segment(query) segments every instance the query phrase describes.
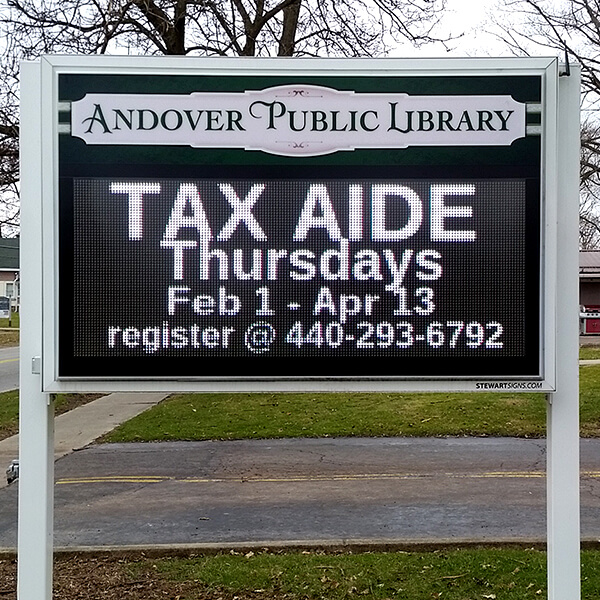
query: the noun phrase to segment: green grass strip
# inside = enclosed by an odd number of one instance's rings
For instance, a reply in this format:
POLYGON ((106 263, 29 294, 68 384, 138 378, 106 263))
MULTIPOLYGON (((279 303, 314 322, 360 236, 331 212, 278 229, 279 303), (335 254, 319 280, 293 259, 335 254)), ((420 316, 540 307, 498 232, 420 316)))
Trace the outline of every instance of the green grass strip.
POLYGON ((113 442, 226 439, 253 439, 293 437, 392 436, 487 435, 543 436, 545 431, 545 402, 542 396, 531 394, 517 396, 486 394, 407 394, 353 393, 333 394, 329 393, 235 394, 206 394, 177 395, 124 424, 108 435, 106 439, 113 442))
MULTIPOLYGON (((539 437, 545 435, 546 406, 543 394, 478 393, 474 394, 360 394, 182 394, 173 396, 164 402, 120 426, 105 437, 104 441, 119 442, 177 440, 249 439, 295 437, 390 436, 496 436, 539 437)), ((580 420, 582 437, 600 437, 600 365, 580 367, 580 420)), ((18 426, 18 391, 0 393, 0 438, 16 433, 18 426)), ((59 395, 56 400, 57 414, 65 398, 59 395)))
POLYGON ((2 439, 18 432, 19 400, 19 394, 17 389, 12 391, 0 393, 0 439, 2 439))
MULTIPOLYGON (((544 394, 475 393, 369 394, 365 393, 319 394, 313 393, 213 394, 176 394, 162 403, 120 426, 106 437, 104 441, 117 442, 183 440, 280 438, 286 437, 399 436, 496 436, 539 437, 545 435, 546 419, 546 403, 544 394)), ((581 431, 584 436, 598 436, 600 432, 600 365, 581 367, 581 431)))
MULTIPOLYGON (((232 553, 183 559, 175 558, 148 560, 129 566, 133 574, 150 571, 172 582, 188 582, 193 593, 185 598, 203 597, 202 592, 213 597, 268 598, 272 600, 321 599, 340 600, 349 598, 415 600, 443 599, 448 600, 537 600, 547 597, 546 572, 546 554, 540 551, 509 548, 476 548, 429 552, 387 552, 326 554, 321 552, 250 552, 246 554, 232 553)), ((600 595, 600 551, 583 551, 582 556, 582 600, 596 600, 600 595)))
POLYGON ((585 360, 600 360, 600 346, 581 346, 580 349, 580 359, 585 360))
POLYGON ((20 325, 20 312, 13 312, 10 321, 8 317, 4 318, 0 318, 0 328, 5 328, 10 327, 18 329, 20 325))

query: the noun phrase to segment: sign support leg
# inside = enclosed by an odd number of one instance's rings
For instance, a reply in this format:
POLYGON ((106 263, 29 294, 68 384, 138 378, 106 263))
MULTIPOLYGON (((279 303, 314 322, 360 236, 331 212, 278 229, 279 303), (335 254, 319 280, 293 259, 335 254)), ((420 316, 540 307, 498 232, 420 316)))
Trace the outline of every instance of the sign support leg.
POLYGON ((20 402, 19 495, 18 552, 18 583, 17 596, 19 600, 49 600, 52 596, 53 522, 54 503, 53 498, 54 470, 54 405, 49 395, 40 392, 39 376, 35 375, 21 376, 20 402))
POLYGON ((40 78, 40 64, 25 62, 22 66, 21 89, 21 114, 28 117, 21 122, 21 173, 29 175, 21 178, 21 246, 20 261, 21 283, 20 394, 18 566, 17 596, 19 600, 50 600, 52 596, 53 526, 54 497, 53 492, 54 468, 54 406, 49 394, 43 393, 41 379, 42 333, 42 302, 44 295, 42 287, 42 153, 40 145, 41 109, 48 102, 41 99, 40 78))
POLYGON ((578 411, 568 405, 578 398, 577 376, 574 385, 562 384, 560 393, 549 395, 548 410, 547 469, 548 474, 547 485, 548 569, 548 600, 568 600, 580 598, 580 529, 579 506, 579 425, 577 417, 578 411))
POLYGON ((557 392, 548 395, 547 418, 547 472, 548 600, 570 600, 580 598, 580 522, 579 481, 579 389, 578 356, 579 351, 578 328, 579 298, 578 223, 579 155, 572 150, 579 148, 579 77, 573 74, 559 79, 560 92, 558 110, 559 123, 558 162, 560 169, 558 178, 558 229, 556 337, 557 357, 556 364, 557 392))

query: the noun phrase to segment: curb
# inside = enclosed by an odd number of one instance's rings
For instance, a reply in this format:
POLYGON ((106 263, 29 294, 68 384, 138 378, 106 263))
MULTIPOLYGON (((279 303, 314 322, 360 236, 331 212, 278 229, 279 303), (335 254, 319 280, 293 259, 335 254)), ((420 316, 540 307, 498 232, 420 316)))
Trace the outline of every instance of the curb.
MULTIPOLYGON (((59 558, 69 558, 75 556, 129 558, 189 557, 195 555, 212 555, 224 553, 273 552, 295 552, 304 551, 334 553, 402 552, 429 552, 470 548, 511 548, 547 550, 547 540, 540 538, 531 538, 517 539, 513 538, 484 540, 470 539, 453 539, 442 538, 418 540, 414 539, 398 540, 365 539, 349 540, 342 539, 303 541, 267 541, 161 545, 69 546, 58 546, 54 548, 54 557, 59 558)), ((600 540, 596 538, 588 538, 581 541, 581 550, 600 550, 600 540)), ((0 548, 0 561, 17 558, 16 548, 0 548)))

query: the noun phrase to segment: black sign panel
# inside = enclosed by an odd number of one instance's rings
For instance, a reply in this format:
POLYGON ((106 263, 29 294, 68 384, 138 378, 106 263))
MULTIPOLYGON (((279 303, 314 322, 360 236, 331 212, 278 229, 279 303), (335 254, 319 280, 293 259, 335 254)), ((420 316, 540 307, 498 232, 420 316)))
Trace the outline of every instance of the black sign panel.
MULTIPOLYGON (((269 156, 261 152, 183 148, 86 146, 80 139, 61 137, 60 192, 59 377, 270 379, 540 377, 540 139, 527 137, 503 148, 458 148, 366 150, 307 158, 269 156)), ((71 75, 63 77, 63 95, 71 100, 106 87, 106 79, 71 75)), ((497 78, 492 81, 503 94, 517 89, 525 101, 540 100, 537 78, 497 78)), ((478 90, 482 83, 465 77, 458 89, 478 90)), ((412 80, 397 79, 399 91, 417 84, 412 80)), ((419 81, 419 86, 434 89, 439 81, 419 81)), ((360 85, 376 86, 376 77, 360 85)))

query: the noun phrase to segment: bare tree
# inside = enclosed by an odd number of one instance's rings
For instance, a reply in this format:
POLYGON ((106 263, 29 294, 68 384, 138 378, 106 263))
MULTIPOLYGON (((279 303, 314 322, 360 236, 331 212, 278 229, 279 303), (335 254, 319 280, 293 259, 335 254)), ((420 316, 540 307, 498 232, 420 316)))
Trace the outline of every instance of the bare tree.
POLYGON ((582 249, 594 249, 600 247, 600 213, 598 209, 600 205, 600 124, 587 122, 583 125, 581 140, 581 161, 580 165, 581 181, 580 226, 580 245, 582 249))
POLYGON ((287 56, 298 55, 374 56, 384 53, 391 46, 407 40, 415 44, 433 41, 432 28, 437 24, 446 0, 74 0, 2 0, 6 7, 2 12, 5 31, 16 39, 27 56, 56 51, 96 54, 124 48, 133 54, 189 55, 287 56))
POLYGON ((553 54, 567 55, 570 59, 579 62, 582 68, 582 86, 588 104, 596 104, 600 96, 600 2, 596 0, 504 0, 505 14, 513 15, 509 22, 501 18, 495 19, 502 24, 501 38, 518 54, 530 54, 534 48, 538 54, 541 47, 553 54))
MULTIPOLYGON (((19 129, 18 120, 18 93, 17 60, 7 52, 3 84, 0 87, 0 237, 13 235, 18 231, 19 219, 19 206, 18 197, 19 175, 18 165, 19 161, 18 140, 19 129)), ((7 44, 11 41, 7 40, 7 44)))
POLYGON ((0 0, 0 51, 2 55, 3 75, 0 85, 0 232, 3 223, 14 224, 18 221, 17 187, 18 183, 18 138, 17 91, 19 61, 50 53, 105 54, 216 56, 379 56, 407 41, 416 46, 435 40, 433 32, 443 13, 446 0, 0 0), (2 216, 2 204, 7 214, 2 216))
POLYGON ((600 0, 504 0, 505 16, 497 18, 501 37, 516 54, 539 53, 541 49, 547 53, 558 54, 580 63, 582 70, 583 113, 581 167, 580 244, 582 248, 600 248, 600 122, 597 115, 600 109, 600 0))

